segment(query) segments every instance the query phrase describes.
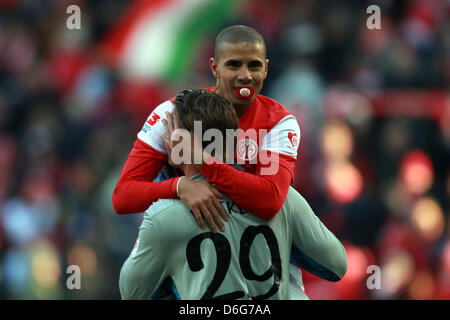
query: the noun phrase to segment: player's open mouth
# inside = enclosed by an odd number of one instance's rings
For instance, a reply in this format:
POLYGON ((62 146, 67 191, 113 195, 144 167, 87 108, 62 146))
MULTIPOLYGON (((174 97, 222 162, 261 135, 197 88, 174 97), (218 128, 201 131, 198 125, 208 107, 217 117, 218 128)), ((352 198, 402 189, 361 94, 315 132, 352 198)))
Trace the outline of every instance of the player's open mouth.
POLYGON ((253 88, 249 86, 250 87, 236 87, 235 90, 235 95, 239 98, 248 100, 252 98, 254 94, 254 90, 253 88))

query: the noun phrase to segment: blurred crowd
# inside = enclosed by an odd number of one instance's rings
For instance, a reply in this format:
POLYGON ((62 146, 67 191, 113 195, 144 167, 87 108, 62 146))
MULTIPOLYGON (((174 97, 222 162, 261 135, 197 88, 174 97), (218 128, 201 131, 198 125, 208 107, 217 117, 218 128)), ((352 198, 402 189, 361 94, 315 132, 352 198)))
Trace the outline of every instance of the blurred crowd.
POLYGON ((186 87, 213 87, 214 81, 208 68, 208 58, 213 55, 215 35, 225 26, 238 23, 252 26, 264 35, 268 49, 269 71, 262 93, 284 104, 298 119, 302 134, 293 186, 302 193, 318 216, 344 244, 348 255, 348 271, 342 282, 330 283, 304 272, 305 292, 313 299, 450 299, 450 90, 450 2, 443 0, 377 1, 243 0, 233 18, 213 30, 201 43, 189 74, 175 83, 137 80, 125 77, 103 56, 97 45, 130 3, 124 0, 70 1, 62 0, 0 0, 0 299, 119 299, 118 278, 120 269, 133 246, 143 214, 120 216, 115 214, 111 202, 111 195, 138 131, 154 107, 186 87), (79 4, 82 14, 82 30, 68 30, 66 7, 71 4, 79 4), (381 29, 368 30, 366 7, 377 4, 381 11, 381 29), (68 265, 79 265, 81 272, 81 289, 67 289, 68 265), (368 286, 377 274, 371 266, 381 269, 379 286, 368 286))

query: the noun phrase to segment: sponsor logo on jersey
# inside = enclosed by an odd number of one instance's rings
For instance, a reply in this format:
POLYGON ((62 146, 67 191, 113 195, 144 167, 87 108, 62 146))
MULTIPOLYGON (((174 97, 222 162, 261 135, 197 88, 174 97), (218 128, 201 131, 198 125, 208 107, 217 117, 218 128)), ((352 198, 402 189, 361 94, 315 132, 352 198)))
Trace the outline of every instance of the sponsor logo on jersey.
POLYGON ((157 114, 154 111, 147 119, 147 120, 142 129, 143 132, 146 133, 156 124, 161 117, 157 114))
POLYGON ((289 132, 288 135, 288 137, 292 145, 292 147, 290 148, 295 148, 298 144, 298 137, 296 133, 295 132, 293 133, 294 132, 289 132))
POLYGON ((154 111, 148 118, 146 122, 147 123, 151 126, 154 126, 161 117, 157 114, 154 111))
POLYGON ((246 137, 245 138, 240 140, 237 144, 237 155, 238 159, 244 162, 250 161, 255 159, 257 157, 258 151, 258 145, 253 139, 246 137))

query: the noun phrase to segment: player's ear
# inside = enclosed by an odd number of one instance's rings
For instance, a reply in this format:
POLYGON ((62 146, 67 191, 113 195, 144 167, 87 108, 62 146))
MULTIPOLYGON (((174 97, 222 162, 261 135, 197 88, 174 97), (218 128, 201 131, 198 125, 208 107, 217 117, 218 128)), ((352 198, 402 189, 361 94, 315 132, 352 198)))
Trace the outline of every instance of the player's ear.
POLYGON ((211 57, 209 60, 209 65, 213 75, 217 80, 219 77, 219 75, 217 71, 218 64, 216 60, 214 59, 216 58, 211 57))
POLYGON ((265 68, 264 75, 264 79, 266 78, 268 73, 268 69, 269 59, 266 59, 265 62, 265 68))

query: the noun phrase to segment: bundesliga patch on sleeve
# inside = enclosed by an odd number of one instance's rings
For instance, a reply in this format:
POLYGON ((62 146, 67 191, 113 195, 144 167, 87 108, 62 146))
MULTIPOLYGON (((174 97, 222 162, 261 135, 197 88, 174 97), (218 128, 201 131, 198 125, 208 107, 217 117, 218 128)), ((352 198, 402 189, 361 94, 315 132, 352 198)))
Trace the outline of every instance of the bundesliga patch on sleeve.
POLYGON ((159 137, 165 133, 165 128, 161 120, 165 118, 165 112, 172 112, 173 108, 173 104, 169 101, 166 101, 158 106, 149 116, 137 136, 140 140, 146 143, 158 151, 166 153, 165 147, 161 137, 159 137))
POLYGON ((157 112, 152 112, 150 116, 147 119, 142 129, 143 132, 146 133, 161 119, 161 116, 156 113, 157 112))

